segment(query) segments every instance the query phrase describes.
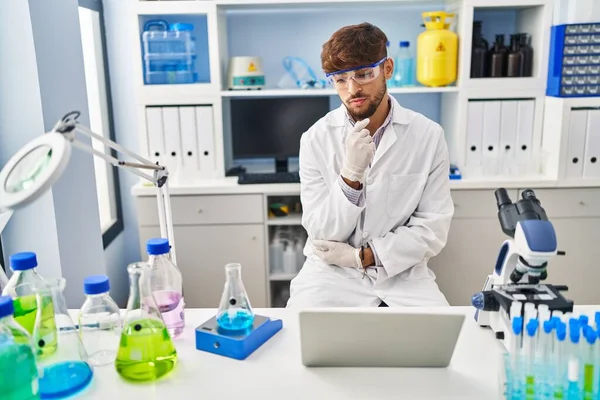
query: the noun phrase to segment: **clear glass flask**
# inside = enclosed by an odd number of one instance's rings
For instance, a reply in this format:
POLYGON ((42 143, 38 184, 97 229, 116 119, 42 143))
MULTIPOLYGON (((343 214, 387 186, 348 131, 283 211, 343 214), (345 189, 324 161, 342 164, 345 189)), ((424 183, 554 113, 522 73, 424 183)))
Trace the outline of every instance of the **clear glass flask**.
POLYGON ((177 360, 177 353, 157 305, 150 289, 150 268, 148 264, 143 262, 129 264, 128 269, 130 281, 130 291, 126 313, 123 319, 123 328, 115 364, 116 370, 123 378, 134 381, 150 381, 155 380, 167 374, 175 367, 177 360))
POLYGON ((54 307, 54 318, 56 326, 56 333, 49 335, 43 326, 43 321, 40 317, 36 319, 33 337, 34 344, 38 349, 38 354, 43 354, 38 360, 40 391, 41 399, 60 399, 69 397, 80 392, 88 386, 93 377, 93 369, 88 363, 88 357, 79 337, 78 330, 73 321, 68 310, 63 294, 66 282, 62 277, 57 279, 48 279, 46 287, 36 290, 38 303, 42 303, 46 298, 50 298, 54 307), (56 343, 56 351, 51 354, 44 354, 43 350, 47 343, 56 343))
POLYGON ((81 308, 78 316, 79 330, 80 337, 84 347, 89 357, 88 361, 91 365, 96 366, 104 365, 114 363, 119 345, 122 325, 119 308, 113 299, 109 296, 110 285, 108 277, 103 275, 92 276, 86 277, 84 281, 84 292, 86 295, 86 300, 81 308))
POLYGON ((32 346, 32 339, 25 329, 15 322, 13 316, 14 310, 13 301, 10 296, 0 296, 0 397, 4 400, 28 400, 39 399, 39 389, 38 374, 36 366, 35 351, 32 346))
POLYGON ((170 254, 170 247, 168 239, 158 238, 148 240, 147 245, 147 250, 149 257, 148 263, 150 267, 150 280, 152 293, 160 311, 163 319, 172 338, 178 337, 183 331, 185 325, 184 308, 184 302, 182 292, 182 277, 181 273, 175 264, 171 261, 170 254))
POLYGON ((253 325, 254 316, 250 302, 241 278, 241 265, 238 263, 230 263, 225 266, 226 280, 217 315, 217 323, 220 329, 227 332, 245 331, 253 325))

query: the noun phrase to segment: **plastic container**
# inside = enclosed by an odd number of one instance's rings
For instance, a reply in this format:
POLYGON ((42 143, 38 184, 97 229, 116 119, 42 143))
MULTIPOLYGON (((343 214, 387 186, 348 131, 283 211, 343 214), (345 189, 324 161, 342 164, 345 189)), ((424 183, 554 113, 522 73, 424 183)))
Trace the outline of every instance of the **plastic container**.
POLYGON ((86 295, 86 299, 81 308, 78 316, 79 330, 80 337, 88 355, 90 365, 97 366, 114 363, 118 348, 122 325, 121 321, 119 308, 109 294, 110 286, 108 277, 100 275, 98 276, 90 276, 84 279, 84 292, 86 295))
POLYGON ((271 273, 277 274, 278 273, 283 273, 283 265, 284 247, 282 241, 278 237, 274 237, 269 247, 269 251, 270 269, 271 273))
POLYGON ((48 281, 38 274, 36 268, 38 264, 36 254, 32 252, 15 253, 10 258, 10 267, 14 271, 2 294, 10 296, 14 299, 14 318, 30 335, 34 335, 34 329, 38 320, 40 330, 39 335, 45 338, 44 346, 38 346, 37 350, 42 355, 50 355, 56 351, 56 338, 57 330, 54 317, 55 312, 50 292, 48 295, 43 294, 38 298, 39 291, 47 287, 48 281), (37 316, 41 311, 41 317, 37 316))
POLYGON ((396 57, 394 79, 394 87, 405 87, 414 85, 414 60, 410 52, 410 42, 406 41, 399 42, 400 49, 396 57))
POLYGON ((293 241, 287 241, 283 255, 283 270, 285 274, 292 274, 296 273, 297 263, 296 251, 295 250, 293 241))
POLYGON ((148 264, 150 268, 150 286, 155 300, 162 315, 162 317, 172 338, 178 337, 183 331, 185 325, 184 304, 182 289, 182 276, 180 271, 170 258, 170 246, 168 240, 163 238, 155 238, 148 240, 146 248, 149 256, 148 264))
POLYGON ((0 296, 0 384, 1 392, 0 397, 4 400, 28 400, 39 399, 39 388, 38 373, 35 358, 35 351, 32 347, 32 338, 13 318, 14 307, 12 298, 8 296, 0 296))
POLYGON ((427 30, 419 35, 417 43, 417 81, 425 86, 434 87, 446 86, 454 82, 457 77, 458 38, 456 34, 449 30, 450 22, 446 21, 456 14, 440 11, 434 12, 425 12, 422 14, 425 26, 427 30))
POLYGON ((195 69, 196 51, 195 40, 193 36, 194 25, 190 24, 175 23, 170 25, 165 20, 150 20, 145 24, 142 36, 144 71, 144 79, 146 84, 186 84, 198 82, 198 78, 195 69))

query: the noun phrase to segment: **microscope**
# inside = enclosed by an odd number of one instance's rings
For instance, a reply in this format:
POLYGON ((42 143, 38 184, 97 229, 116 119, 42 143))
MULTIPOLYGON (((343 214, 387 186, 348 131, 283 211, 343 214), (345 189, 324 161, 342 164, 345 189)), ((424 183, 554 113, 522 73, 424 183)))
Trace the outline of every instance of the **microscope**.
POLYGON ((536 308, 542 304, 547 305, 550 311, 573 312, 573 302, 564 298, 560 292, 568 290, 568 286, 562 285, 558 286, 540 283, 547 278, 547 265, 554 255, 565 255, 557 250, 557 241, 554 229, 533 190, 529 189, 523 191, 520 200, 513 204, 505 188, 500 188, 495 191, 498 210, 498 218, 503 232, 510 237, 502 245, 492 274, 487 277, 483 290, 472 297, 472 305, 476 308, 475 319, 480 326, 489 327, 495 332, 496 338, 503 340, 506 347, 510 348, 511 329, 510 312, 511 304, 516 301, 535 304, 536 308))

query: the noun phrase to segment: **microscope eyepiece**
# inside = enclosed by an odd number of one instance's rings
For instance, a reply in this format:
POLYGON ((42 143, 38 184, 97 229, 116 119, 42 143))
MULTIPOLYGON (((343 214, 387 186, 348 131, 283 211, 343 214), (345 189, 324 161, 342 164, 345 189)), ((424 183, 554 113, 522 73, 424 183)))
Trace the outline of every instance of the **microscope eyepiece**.
POLYGON ((512 204, 512 202, 510 198, 506 189, 504 188, 500 188, 495 191, 495 195, 497 203, 498 209, 499 209, 503 206, 512 204))
POLYGON ((529 200, 539 203, 539 201, 536 196, 535 192, 531 189, 525 189, 522 193, 522 199, 525 200, 529 200))

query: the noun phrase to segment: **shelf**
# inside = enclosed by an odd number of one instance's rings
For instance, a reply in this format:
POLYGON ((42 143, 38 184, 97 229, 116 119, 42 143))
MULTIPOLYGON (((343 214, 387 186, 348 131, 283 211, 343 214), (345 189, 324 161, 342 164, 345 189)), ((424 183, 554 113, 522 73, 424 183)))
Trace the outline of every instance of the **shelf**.
POLYGON ((527 90, 538 90, 545 93, 546 85, 545 79, 533 77, 523 77, 519 78, 469 78, 464 82, 463 87, 469 90, 481 90, 490 91, 490 95, 493 95, 496 90, 500 90, 504 92, 511 91, 518 93, 527 90))
POLYGON ((441 4, 452 3, 453 0, 367 0, 215 0, 214 2, 220 7, 227 9, 255 9, 258 7, 264 8, 281 7, 299 7, 324 6, 333 5, 341 3, 345 5, 349 3, 353 5, 362 5, 372 7, 377 4, 382 5, 395 5, 399 4, 414 5, 437 5, 441 4))
MULTIPOLYGON (((267 97, 292 97, 337 96, 337 92, 333 89, 329 89, 276 89, 254 90, 248 90, 244 91, 240 90, 229 90, 221 91, 221 97, 237 98, 256 97, 254 98, 267 97)), ((393 88, 389 88, 388 93, 393 94, 433 93, 441 93, 458 92, 459 88, 454 86, 434 88, 417 86, 419 87, 393 88)))
POLYGON ((272 274, 269 276, 269 280, 272 281, 290 281, 296 277, 297 275, 297 273, 293 273, 295 274, 272 274))
POLYGON ((218 100, 218 92, 217 85, 210 83, 194 83, 192 84, 153 85, 141 85, 139 89, 139 102, 144 105, 196 105, 208 102, 212 102, 218 100))
POLYGON ((146 1, 138 1, 136 5, 136 11, 138 15, 160 15, 183 14, 208 14, 214 7, 213 2, 189 1, 146 1))
POLYGON ((301 215, 290 215, 283 217, 279 217, 269 218, 267 221, 267 225, 271 226, 294 225, 301 225, 302 223, 302 219, 301 215))

